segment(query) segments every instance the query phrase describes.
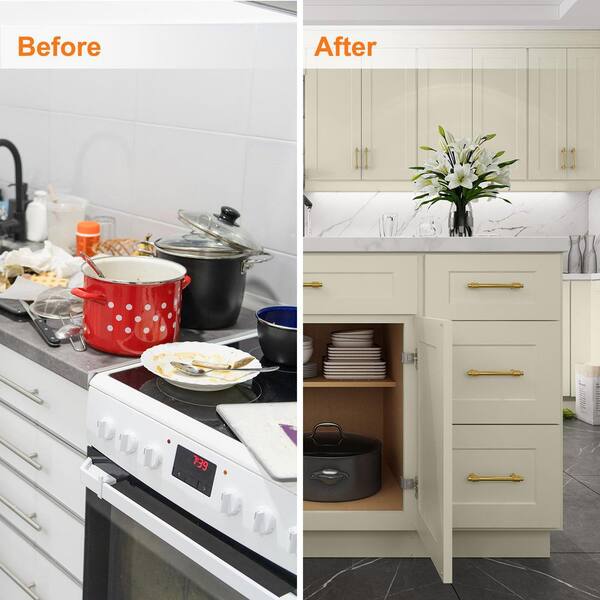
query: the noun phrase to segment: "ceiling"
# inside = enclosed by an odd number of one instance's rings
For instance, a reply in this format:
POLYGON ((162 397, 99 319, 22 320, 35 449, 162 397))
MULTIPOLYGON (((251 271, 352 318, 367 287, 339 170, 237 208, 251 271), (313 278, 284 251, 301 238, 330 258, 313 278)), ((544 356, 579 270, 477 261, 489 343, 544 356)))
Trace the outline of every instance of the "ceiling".
POLYGON ((440 26, 465 27, 522 27, 580 29, 600 29, 600 0, 304 0, 304 24, 341 25, 345 24, 360 25, 440 26))

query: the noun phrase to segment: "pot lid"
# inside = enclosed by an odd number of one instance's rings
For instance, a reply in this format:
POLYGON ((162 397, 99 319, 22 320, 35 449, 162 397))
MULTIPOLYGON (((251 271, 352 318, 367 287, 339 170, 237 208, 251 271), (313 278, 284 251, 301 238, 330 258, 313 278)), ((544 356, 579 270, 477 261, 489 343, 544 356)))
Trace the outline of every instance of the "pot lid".
POLYGON ((191 232, 178 237, 170 238, 161 238, 155 241, 155 246, 164 252, 181 256, 204 257, 231 257, 240 255, 240 251, 222 243, 213 238, 204 236, 199 232, 191 232))
POLYGON ((235 222, 240 217, 240 213, 234 208, 223 206, 220 213, 196 213, 179 209, 178 214, 179 220, 191 226, 195 229, 226 246, 240 252, 249 252, 253 254, 259 254, 263 252, 262 246, 256 242, 250 234, 235 222))
POLYGON ((355 456, 367 454, 380 447, 381 443, 379 440, 352 433, 345 433, 337 423, 320 423, 314 427, 312 433, 304 434, 304 440, 303 451, 305 456, 323 456, 332 457, 355 456), (332 427, 334 431, 330 430, 332 427))

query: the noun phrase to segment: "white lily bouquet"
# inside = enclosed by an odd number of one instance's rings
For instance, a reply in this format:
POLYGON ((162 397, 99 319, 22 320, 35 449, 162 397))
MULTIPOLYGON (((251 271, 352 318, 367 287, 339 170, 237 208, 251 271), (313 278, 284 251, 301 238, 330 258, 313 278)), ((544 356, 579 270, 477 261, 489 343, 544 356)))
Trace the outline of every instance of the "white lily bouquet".
POLYGON ((419 172, 412 178, 418 191, 414 199, 420 201, 418 208, 442 201, 448 201, 453 205, 451 214, 450 235, 472 235, 472 217, 468 213, 469 204, 483 198, 499 198, 510 204, 510 201, 500 196, 501 192, 510 189, 510 168, 518 159, 502 161, 503 151, 490 155, 484 147, 485 143, 494 138, 496 134, 489 134, 480 136, 473 140, 465 138, 458 140, 440 125, 438 129, 441 137, 439 150, 426 146, 420 146, 424 150, 433 152, 434 156, 423 166, 410 167, 419 172))

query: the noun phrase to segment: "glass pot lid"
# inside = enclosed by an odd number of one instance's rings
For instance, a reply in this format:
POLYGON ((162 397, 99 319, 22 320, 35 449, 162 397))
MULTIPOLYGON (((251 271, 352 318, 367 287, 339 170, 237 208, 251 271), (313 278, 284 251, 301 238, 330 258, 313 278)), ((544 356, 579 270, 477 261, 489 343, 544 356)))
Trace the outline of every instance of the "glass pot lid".
POLYGON ((248 253, 242 253, 212 238, 202 235, 199 231, 194 231, 175 238, 158 239, 155 242, 156 247, 164 252, 180 256, 203 257, 212 257, 216 258, 221 257, 233 258, 248 253))
POLYGON ((226 246, 239 252, 255 254, 261 254, 264 248, 245 230, 238 225, 235 221, 240 218, 240 213, 234 208, 223 206, 220 213, 198 213, 182 210, 178 210, 178 217, 180 221, 189 225, 195 229, 226 246))

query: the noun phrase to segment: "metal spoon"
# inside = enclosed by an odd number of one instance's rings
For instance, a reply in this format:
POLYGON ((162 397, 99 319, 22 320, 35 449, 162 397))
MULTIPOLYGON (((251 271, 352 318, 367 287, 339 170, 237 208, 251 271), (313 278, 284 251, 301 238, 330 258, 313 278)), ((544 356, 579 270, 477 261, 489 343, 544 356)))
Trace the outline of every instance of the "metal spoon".
MULTIPOLYGON (((205 369, 194 366, 190 364, 176 361, 171 361, 170 364, 176 369, 187 375, 194 376, 200 376, 205 375, 213 371, 219 371, 219 369, 205 369)), ((239 368, 234 368, 222 369, 220 370, 255 372, 271 372, 279 370, 279 366, 273 366, 271 367, 239 368)))
POLYGON ((95 263, 88 255, 83 252, 80 252, 80 256, 100 278, 105 278, 105 276, 98 266, 95 263))

